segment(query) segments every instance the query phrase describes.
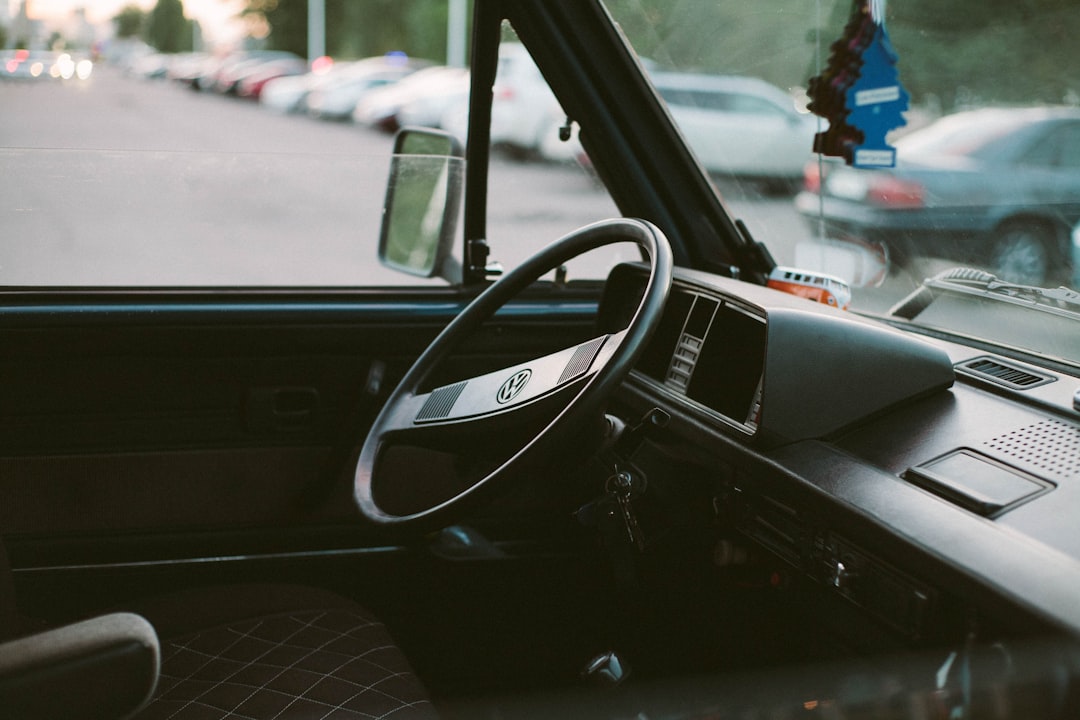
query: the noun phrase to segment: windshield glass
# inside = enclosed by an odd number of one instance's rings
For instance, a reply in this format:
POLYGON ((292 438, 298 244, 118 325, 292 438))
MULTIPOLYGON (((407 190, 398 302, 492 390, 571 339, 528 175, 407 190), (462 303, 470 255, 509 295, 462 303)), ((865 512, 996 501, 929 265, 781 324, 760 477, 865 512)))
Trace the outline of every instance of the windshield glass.
MULTIPOLYGON (((466 139, 469 2, 381 3, 374 18, 363 2, 322 1, 326 35, 309 47, 307 3, 300 0, 153 0, 84 2, 7 0, 0 5, 0 155, 7 183, 0 202, 5 241, 0 260, 0 286, 354 287, 417 284, 444 287, 454 279, 410 277, 378 265, 376 254, 394 130, 403 125, 436 127, 466 139)), ((1080 10, 1065 0, 1020 7, 976 2, 801 0, 735 1, 604 0, 730 216, 741 220, 782 266, 825 274, 852 287, 852 311, 883 315, 930 277, 960 265, 988 271, 1007 283, 1080 287, 1080 80, 1069 42, 1080 32, 1080 10)), ((493 94, 487 228, 492 260, 510 268, 570 230, 619 213, 529 53, 506 27, 493 94)), ((616 250, 570 267, 569 279, 602 279, 613 263, 636 255, 616 250)), ((981 332, 991 341, 1001 329, 988 322, 981 332)))
MULTIPOLYGON (((731 214, 744 221, 756 240, 763 241, 779 264, 836 276, 852 285, 852 311, 883 315, 928 279, 958 266, 982 269, 1008 283, 1080 288, 1080 76, 1067 48, 1080 26, 1080 9, 1068 2, 1040 2, 1035 9, 967 1, 943 4, 912 0, 886 2, 777 0, 765 3, 604 0, 638 54, 647 59, 657 89, 731 214), (872 149, 878 155, 857 168, 860 149, 872 149)), ((1079 363, 1054 340, 1063 326, 1031 312, 1007 323, 988 319, 985 302, 968 304, 963 322, 941 322, 941 327, 1079 363)), ((939 326, 931 313, 913 317, 913 323, 939 326)))
MULTIPOLYGON (((8 182, 0 198, 0 224, 8 241, 0 252, 0 287, 292 287, 445 286, 456 278, 420 278, 385 267, 376 260, 395 131, 401 126, 439 127, 465 139, 469 83, 464 22, 454 45, 447 36, 445 4, 419 14, 392 2, 376 24, 358 3, 327 2, 327 54, 307 60, 306 34, 297 32, 296 3, 204 1, 145 3, 20 3, 0 4, 0 65, 0 162, 8 182), (176 26, 172 45, 150 36, 149 23, 159 5, 183 9, 188 21, 176 26), (372 30, 405 27, 404 34, 372 30)), ((487 227, 495 267, 511 268, 561 236, 584 225, 620 214, 573 142, 561 142, 558 131, 567 121, 531 58, 508 29, 500 57, 492 138, 495 148, 489 172, 487 227)), ((639 257, 633 249, 616 246, 572 261, 565 271, 570 280, 601 280, 614 263, 639 257)), ((463 254, 460 227, 453 255, 459 268, 463 254)), ((466 20, 468 7, 461 4, 456 20, 466 20)))
POLYGON ((993 150, 993 146, 1002 139, 1024 127, 1025 122, 1022 118, 1005 115, 991 118, 981 123, 972 123, 967 116, 959 115, 941 119, 917 132, 898 137, 895 143, 901 158, 908 155, 917 156, 979 156, 993 150))

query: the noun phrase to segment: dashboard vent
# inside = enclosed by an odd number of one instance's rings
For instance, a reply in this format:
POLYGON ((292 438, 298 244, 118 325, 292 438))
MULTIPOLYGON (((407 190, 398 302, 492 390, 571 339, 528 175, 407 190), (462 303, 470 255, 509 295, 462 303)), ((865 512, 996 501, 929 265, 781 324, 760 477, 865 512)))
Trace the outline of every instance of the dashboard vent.
POLYGON ((1033 372, 1007 363, 992 357, 984 356, 960 363, 956 368, 957 372, 1006 387, 1019 390, 1026 390, 1055 381, 1054 377, 1033 372))

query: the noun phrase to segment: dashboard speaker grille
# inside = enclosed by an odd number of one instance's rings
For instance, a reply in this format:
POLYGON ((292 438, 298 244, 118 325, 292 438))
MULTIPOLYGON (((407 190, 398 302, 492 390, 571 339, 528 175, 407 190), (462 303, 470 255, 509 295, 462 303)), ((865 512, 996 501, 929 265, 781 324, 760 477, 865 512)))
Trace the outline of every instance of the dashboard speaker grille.
POLYGON ((985 446, 996 451, 1002 459, 1035 475, 1053 481, 1061 481, 1080 476, 1080 428, 1055 420, 1046 420, 1005 434, 985 442, 985 446))
POLYGON ((455 384, 438 388, 431 393, 416 417, 415 421, 436 420, 448 416, 454 404, 467 384, 467 380, 455 384))

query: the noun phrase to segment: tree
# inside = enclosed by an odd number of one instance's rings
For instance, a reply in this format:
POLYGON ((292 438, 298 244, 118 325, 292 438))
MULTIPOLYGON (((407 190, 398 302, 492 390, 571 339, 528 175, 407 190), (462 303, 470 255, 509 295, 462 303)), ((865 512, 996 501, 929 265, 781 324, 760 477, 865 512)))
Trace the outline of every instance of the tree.
POLYGON ((171 53, 192 50, 192 26, 185 16, 182 1, 178 0, 157 0, 156 4, 149 14, 146 30, 148 43, 162 52, 171 53))
MULTIPOLYGON (((920 105, 936 98, 945 110, 972 103, 1058 103, 1080 91, 1080 63, 1076 63, 1073 39, 1080 35, 1080 17, 1075 0, 962 0, 954 3, 937 0, 906 0, 888 3, 886 22, 891 43, 898 56, 898 78, 920 105)), ((758 76, 784 88, 804 86, 809 78, 820 73, 831 43, 840 37, 852 10, 853 0, 822 0, 820 4, 803 0, 772 0, 766 4, 748 5, 746 0, 606 0, 608 6, 638 53, 666 67, 714 73, 758 76)))
MULTIPOLYGON (((403 51, 413 56, 441 60, 446 55, 446 31, 448 0, 325 0, 327 34, 326 47, 328 54, 344 58, 356 58, 380 55, 393 50, 403 51)), ((287 50, 302 56, 307 55, 308 0, 246 0, 241 16, 249 19, 256 28, 270 27, 266 42, 271 49, 287 50)))
POLYGON ((146 22, 146 13, 141 7, 131 4, 122 8, 112 20, 117 38, 131 38, 140 36, 146 22))
POLYGON ((905 84, 917 100, 935 95, 946 110, 967 104, 1024 103, 1061 103, 1066 94, 1080 88, 1080 66, 1076 62, 1072 42, 1080 31, 1080 14, 1072 0, 986 0, 982 2, 942 3, 935 0, 907 0, 902 3, 889 3, 889 32, 900 59, 900 71, 905 84))
MULTIPOLYGON (((259 28, 263 32, 270 30, 264 39, 270 49, 290 51, 304 58, 307 54, 307 0, 246 0, 241 16, 253 27, 259 28)), ((333 23, 330 14, 331 0, 327 0, 327 27, 332 29, 333 23)))

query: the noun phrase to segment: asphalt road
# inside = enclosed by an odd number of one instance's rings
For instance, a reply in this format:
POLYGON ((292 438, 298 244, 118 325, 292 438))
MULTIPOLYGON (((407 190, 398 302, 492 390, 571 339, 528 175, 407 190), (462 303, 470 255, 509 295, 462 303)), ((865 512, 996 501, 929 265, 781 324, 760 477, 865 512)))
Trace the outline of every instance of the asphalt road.
MULTIPOLYGON (((251 102, 123 76, 114 69, 101 66, 87 82, 0 83, 0 157, 5 181, 0 196, 0 285, 352 285, 413 283, 412 279, 381 268, 375 257, 391 149, 390 135, 352 125, 270 113, 251 102)), ((618 213, 606 192, 576 165, 529 163, 501 158, 491 168, 488 228, 494 258, 509 267, 574 228, 618 213)), ((723 182, 719 188, 727 207, 767 244, 780 265, 816 261, 811 233, 792 208, 791 198, 761 196, 753 186, 723 182)), ((883 307, 912 287, 908 280, 891 280, 886 288, 857 291, 859 303, 883 307)), ((617 248, 571 266, 571 277, 599 276, 628 250, 617 248)))

